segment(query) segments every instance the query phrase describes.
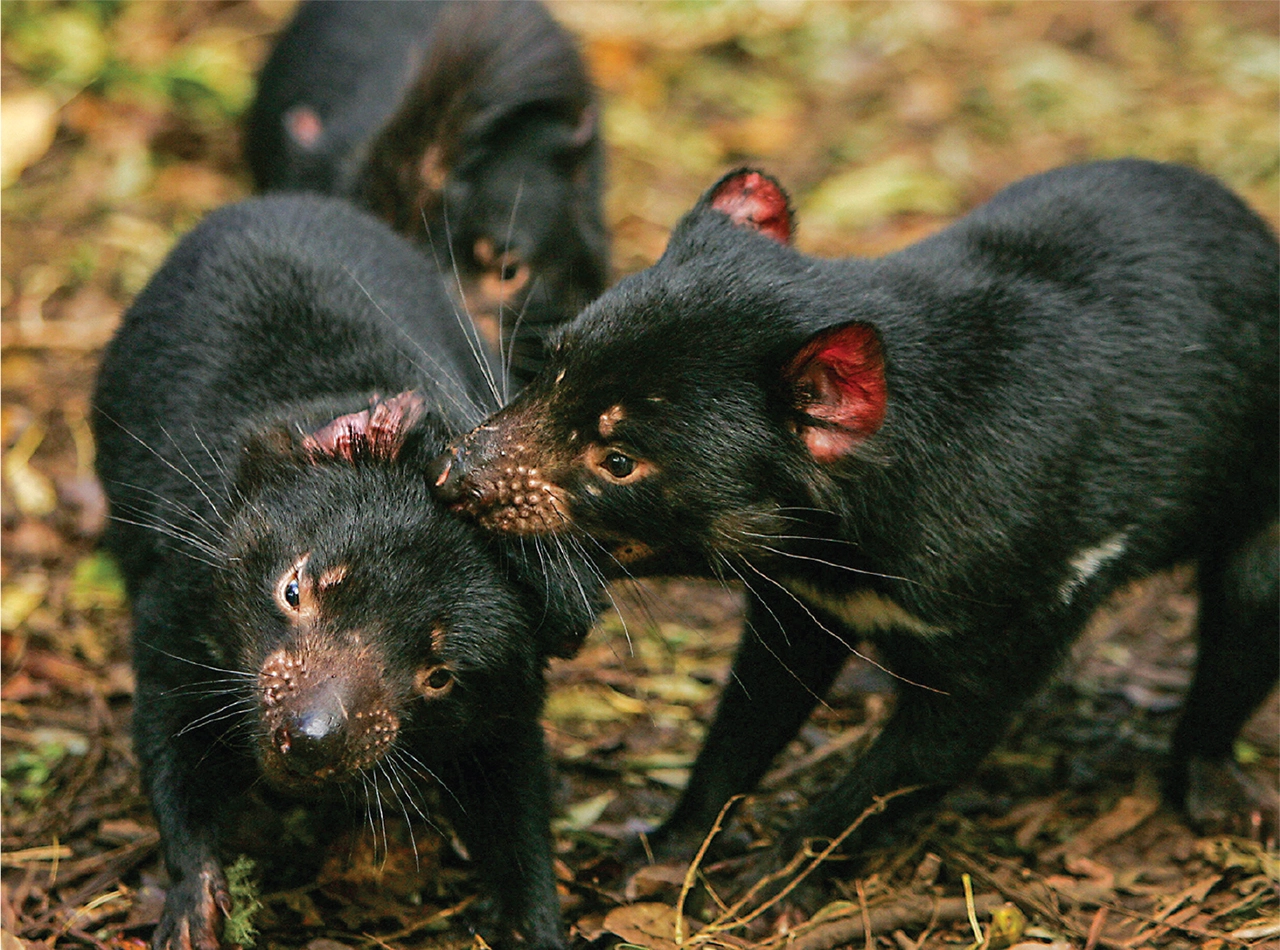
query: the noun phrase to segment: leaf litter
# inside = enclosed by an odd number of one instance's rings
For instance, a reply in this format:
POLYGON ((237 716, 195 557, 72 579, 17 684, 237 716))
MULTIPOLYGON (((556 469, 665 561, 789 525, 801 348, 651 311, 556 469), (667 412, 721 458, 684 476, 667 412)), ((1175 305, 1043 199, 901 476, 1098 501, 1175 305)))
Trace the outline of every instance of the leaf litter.
MULTIPOLYGON (((156 836, 129 747, 128 618, 117 576, 92 545, 103 519, 83 419, 98 351, 169 246, 205 212, 249 191, 237 139, 255 68, 292 5, 274 2, 5 2, 2 14, 0 274, 3 451, 0 736, 3 744, 0 933, 3 950, 60 946, 141 950, 164 893, 156 836)), ((806 854, 760 900, 733 905, 741 861, 703 861, 687 868, 622 861, 621 842, 670 809, 710 717, 742 620, 737 590, 682 580, 618 586, 621 615, 606 616, 577 659, 552 666, 546 735, 556 761, 558 874, 570 935, 578 946, 711 947, 1268 947, 1280 939, 1277 853, 1245 838, 1198 838, 1157 802, 1155 777, 1190 670, 1195 597, 1190 577, 1175 572, 1127 592, 1097 617, 1065 667, 971 781, 856 872, 820 849, 806 854), (811 865, 829 875, 796 880, 811 865)), ((819 254, 881 253, 922 237, 1020 175, 1075 159, 1130 154, 1191 162, 1223 177, 1274 224, 1280 216, 1280 160, 1274 130, 1280 102, 1280 14, 1272 3, 638 3, 552 0, 552 11, 578 34, 602 94, 611 173, 607 202, 619 275, 647 266, 662 251, 670 226, 719 172, 742 161, 764 166, 788 183, 800 213, 800 247, 819 254)), ((478 947, 483 906, 460 845, 446 832, 394 822, 378 841, 349 819, 257 806, 235 847, 279 841, 275 854, 254 855, 257 947, 478 947)), ((853 663, 809 724, 721 833, 759 846, 856 756, 891 702, 889 685, 869 666, 853 663)), ((1274 696, 1239 743, 1239 764, 1275 788, 1280 716, 1274 696)))

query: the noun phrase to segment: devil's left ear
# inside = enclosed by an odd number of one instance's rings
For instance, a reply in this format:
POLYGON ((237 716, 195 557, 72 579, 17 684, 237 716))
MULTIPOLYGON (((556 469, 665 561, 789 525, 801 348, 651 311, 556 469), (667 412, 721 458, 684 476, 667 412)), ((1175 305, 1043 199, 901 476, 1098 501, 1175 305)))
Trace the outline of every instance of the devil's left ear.
POLYGON ((794 217, 787 194, 778 182, 770 176, 757 170, 745 168, 727 174, 705 194, 701 202, 725 214, 739 227, 759 232, 781 244, 790 244, 794 229, 794 217))
POLYGON ((375 394, 371 399, 369 409, 339 417, 304 438, 302 446, 312 460, 322 456, 353 462, 358 457, 387 461, 396 461, 409 431, 425 412, 425 401, 420 393, 410 390, 385 400, 375 394))
POLYGON ((790 388, 792 403, 798 417, 798 432, 814 459, 825 464, 842 458, 875 433, 885 418, 887 395, 883 355, 878 333, 870 324, 851 323, 822 331, 809 340, 793 357, 784 371, 784 378, 790 388))

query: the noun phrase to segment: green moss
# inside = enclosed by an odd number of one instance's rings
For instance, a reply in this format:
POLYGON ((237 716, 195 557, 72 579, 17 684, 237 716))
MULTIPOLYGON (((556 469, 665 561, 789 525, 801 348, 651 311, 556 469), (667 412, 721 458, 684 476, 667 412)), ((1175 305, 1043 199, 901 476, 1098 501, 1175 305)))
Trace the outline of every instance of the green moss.
POLYGON ((232 902, 232 909, 224 929, 224 939, 226 943, 249 947, 255 946, 258 930, 252 919, 263 906, 258 894, 258 886, 252 877, 256 862, 242 854, 226 869, 225 873, 232 902))

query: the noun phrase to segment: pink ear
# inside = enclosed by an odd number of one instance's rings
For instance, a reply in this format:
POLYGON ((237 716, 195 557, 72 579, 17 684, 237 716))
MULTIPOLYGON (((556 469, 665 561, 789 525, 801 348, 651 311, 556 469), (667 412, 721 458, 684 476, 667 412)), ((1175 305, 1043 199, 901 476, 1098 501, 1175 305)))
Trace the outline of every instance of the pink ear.
POLYGON ((386 461, 395 461, 404 443, 408 431, 421 417, 426 409, 423 397, 415 391, 406 391, 387 400, 383 400, 376 394, 370 399, 370 409, 339 417, 305 438, 302 443, 310 458, 325 455, 341 460, 352 461, 359 455, 386 461))
POLYGON ((295 143, 307 150, 311 150, 316 146, 323 132, 323 123, 314 109, 306 105, 299 105, 292 108, 285 113, 283 119, 286 130, 295 143))
POLYGON ((793 222, 788 197, 779 184, 770 177, 758 171, 743 169, 727 176, 714 186, 709 197, 710 206, 729 216, 736 225, 758 231, 782 244, 788 244, 792 236, 793 222))
POLYGON ((800 433, 814 458, 823 464, 843 457, 876 432, 884 421, 887 398, 883 356, 878 335, 871 325, 852 323, 819 333, 799 351, 788 366, 785 374, 793 389, 795 407, 807 419, 801 424, 800 433))

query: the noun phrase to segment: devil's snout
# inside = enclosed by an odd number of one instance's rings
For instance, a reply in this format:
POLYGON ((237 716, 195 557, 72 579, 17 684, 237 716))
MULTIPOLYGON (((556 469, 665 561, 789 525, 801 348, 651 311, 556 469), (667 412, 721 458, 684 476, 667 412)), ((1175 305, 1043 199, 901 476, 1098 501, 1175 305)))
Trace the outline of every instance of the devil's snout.
POLYGON ((426 473, 430 488, 434 496, 440 501, 447 504, 454 504, 462 500, 465 493, 464 456, 465 450, 462 444, 454 444, 429 463, 426 473))

